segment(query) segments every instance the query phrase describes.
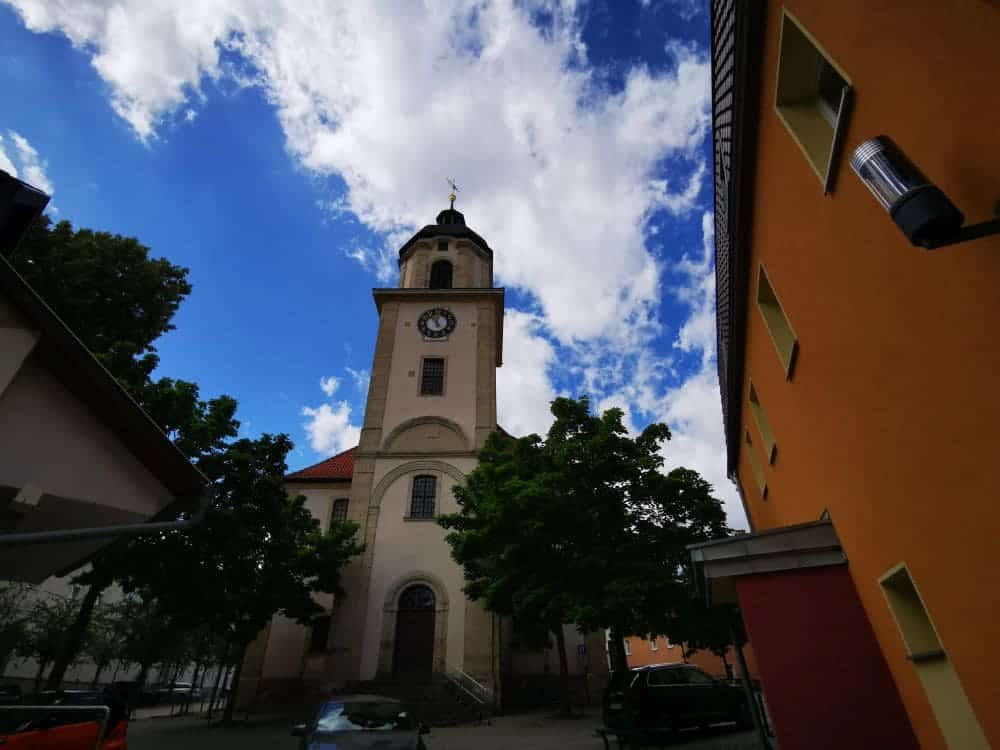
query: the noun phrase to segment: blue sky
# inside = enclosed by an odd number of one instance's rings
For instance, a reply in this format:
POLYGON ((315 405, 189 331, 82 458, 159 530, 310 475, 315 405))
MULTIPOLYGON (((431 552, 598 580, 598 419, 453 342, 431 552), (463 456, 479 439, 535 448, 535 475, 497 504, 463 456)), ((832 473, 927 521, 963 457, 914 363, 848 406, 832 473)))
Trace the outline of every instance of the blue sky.
POLYGON ((238 399, 245 434, 286 431, 297 444, 289 465, 299 468, 353 443, 360 424, 376 323, 370 288, 395 285, 392 262, 400 242, 447 204, 446 175, 462 185, 458 206, 496 250, 497 283, 508 287, 504 366, 498 373, 500 422, 514 432, 543 431, 548 423, 546 404, 554 395, 589 393, 600 406, 622 406, 632 427, 667 420, 676 435, 664 451, 670 463, 694 467, 716 484, 736 526, 744 525, 735 492, 726 479, 715 369, 710 179, 708 17, 700 2, 577 2, 566 0, 337 3, 332 0, 212 0, 201 3, 85 0, 0 0, 0 80, 7 104, 0 113, 0 164, 53 191, 53 218, 139 237, 158 254, 189 268, 194 290, 159 346, 162 374, 197 381, 206 397, 226 392, 238 399))

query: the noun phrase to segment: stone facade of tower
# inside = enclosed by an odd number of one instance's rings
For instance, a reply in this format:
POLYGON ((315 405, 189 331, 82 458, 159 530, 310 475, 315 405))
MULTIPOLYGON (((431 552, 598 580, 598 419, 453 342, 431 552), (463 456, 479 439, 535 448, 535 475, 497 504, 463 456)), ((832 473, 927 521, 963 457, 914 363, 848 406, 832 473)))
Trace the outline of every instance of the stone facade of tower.
MULTIPOLYGON (((325 529, 334 515, 358 522, 366 551, 343 572, 344 596, 320 601, 332 613, 318 634, 277 616, 251 649, 244 666, 240 703, 263 706, 367 681, 429 676, 432 672, 460 670, 494 689, 511 670, 548 675, 557 662, 545 653, 504 653, 508 626, 464 597, 462 570, 453 560, 435 516, 458 510, 452 491, 476 465, 478 451, 496 426, 496 369, 501 363, 505 290, 493 287, 493 253, 484 239, 466 226, 461 212, 448 208, 400 248, 398 287, 372 290, 379 323, 363 426, 358 447, 287 477, 289 493, 306 495, 309 508, 325 529)), ((573 672, 603 672, 601 638, 585 638, 568 629, 573 672)))
POLYGON ((496 425, 496 367, 500 364, 504 290, 492 288, 492 251, 466 228, 458 211, 444 211, 436 224, 421 230, 400 252, 400 287, 375 290, 374 297, 380 320, 364 422, 355 459, 350 501, 351 517, 361 525, 366 551, 345 575, 346 594, 333 610, 331 674, 338 682, 389 677, 412 668, 411 660, 437 671, 460 669, 485 679, 490 677, 490 619, 462 596, 462 571, 450 556, 443 531, 433 517, 458 509, 450 488, 475 467, 477 450, 496 425), (433 630, 424 621, 419 636, 410 639, 399 616, 401 596, 413 585, 429 589, 433 598, 433 630), (429 485, 431 511, 413 512, 414 496, 429 485), (431 288, 433 269, 443 277, 431 288), (424 657, 411 651, 430 650, 424 657))

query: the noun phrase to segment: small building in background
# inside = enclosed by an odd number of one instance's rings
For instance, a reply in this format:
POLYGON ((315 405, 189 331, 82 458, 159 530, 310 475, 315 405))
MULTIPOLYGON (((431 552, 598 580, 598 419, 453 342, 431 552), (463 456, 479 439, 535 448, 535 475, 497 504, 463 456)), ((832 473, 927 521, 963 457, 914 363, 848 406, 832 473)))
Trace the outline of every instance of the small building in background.
MULTIPOLYGON (((699 667, 709 674, 719 679, 733 680, 741 676, 735 652, 732 648, 727 649, 724 658, 706 650, 699 650, 685 656, 683 644, 672 643, 666 636, 643 636, 633 635, 625 638, 625 650, 629 668, 679 663, 688 663, 699 667)), ((746 643, 743 649, 751 679, 755 680, 759 679, 755 657, 751 645, 746 643)))

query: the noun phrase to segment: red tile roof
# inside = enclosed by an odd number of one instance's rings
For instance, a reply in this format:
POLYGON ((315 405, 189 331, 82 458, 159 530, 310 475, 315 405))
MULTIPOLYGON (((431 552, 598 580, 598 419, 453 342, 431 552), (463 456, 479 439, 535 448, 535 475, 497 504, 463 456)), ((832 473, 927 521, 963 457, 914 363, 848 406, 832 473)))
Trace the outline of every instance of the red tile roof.
MULTIPOLYGON (((354 460, 356 446, 311 466, 291 473, 285 476, 285 481, 316 481, 339 480, 353 480, 354 460)), ((497 424, 496 429, 509 438, 514 437, 497 424)))
POLYGON ((328 480, 349 480, 353 478, 355 447, 338 454, 316 464, 286 475, 285 480, 313 481, 328 480))

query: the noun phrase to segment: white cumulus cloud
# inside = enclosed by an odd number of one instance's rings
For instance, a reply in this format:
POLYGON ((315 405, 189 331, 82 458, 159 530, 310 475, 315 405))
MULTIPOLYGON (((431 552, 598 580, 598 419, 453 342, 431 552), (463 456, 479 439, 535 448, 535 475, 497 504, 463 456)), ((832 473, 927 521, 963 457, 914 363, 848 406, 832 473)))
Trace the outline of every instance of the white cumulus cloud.
POLYGON ((310 418, 303 426, 306 432, 311 447, 315 452, 326 455, 334 455, 357 445, 360 437, 360 428, 351 423, 352 408, 345 400, 333 405, 325 403, 315 408, 305 406, 302 410, 302 415, 310 418))
POLYGON ((691 313, 680 329, 675 346, 683 351, 701 351, 703 359, 703 365, 707 367, 715 356, 716 340, 715 308, 714 231, 713 214, 706 212, 701 216, 703 243, 700 256, 693 259, 686 254, 675 269, 685 277, 685 282, 675 292, 681 300, 689 305, 691 313))
POLYGON ((366 394, 369 386, 370 374, 368 370, 362 369, 356 369, 349 367, 345 367, 346 370, 352 379, 357 390, 362 394, 366 394))
POLYGON ((700 354, 700 367, 677 387, 668 389, 661 401, 649 404, 657 419, 671 425, 673 439, 663 448, 669 466, 684 466, 695 469, 714 485, 718 497, 723 500, 731 527, 747 529, 746 516, 736 488, 727 475, 725 441, 716 364, 714 229, 712 214, 707 212, 702 215, 702 246, 695 258, 685 254, 676 268, 684 282, 674 291, 688 306, 689 314, 678 332, 674 345, 682 351, 700 354))
POLYGON ((320 386, 323 391, 328 397, 332 397, 340 385, 340 379, 334 376, 320 377, 320 386))
MULTIPOLYGON (((395 278, 395 249, 446 205, 445 174, 456 176, 462 188, 458 206, 494 249, 497 281, 524 293, 531 311, 507 309, 504 366, 498 373, 499 422, 516 435, 546 430, 557 382, 591 393, 595 403, 620 405, 631 422, 660 417, 674 426, 670 459, 703 472, 733 511, 735 494, 725 477, 720 408, 715 376, 710 221, 700 214, 708 169, 700 153, 710 126, 710 63, 706 53, 689 44, 668 41, 669 66, 626 65, 621 84, 611 87, 591 64, 580 31, 584 9, 574 0, 372 0, 204 0, 200 2, 129 0, 9 0, 32 31, 64 33, 107 83, 115 111, 151 146, 166 128, 187 127, 211 80, 259 88, 273 105, 292 159, 315 174, 339 176, 346 191, 317 198, 335 217, 350 214, 373 235, 346 252, 385 283, 395 278), (652 214, 702 218, 706 245, 682 259, 657 257, 650 248, 652 214), (690 311, 682 326, 668 330, 656 313, 664 293, 677 295, 690 311), (693 374, 678 373, 673 355, 701 360, 693 374), (679 261, 682 286, 668 290, 666 270, 679 261), (655 355, 652 345, 669 331, 666 356, 655 355)), ((312 449, 329 454, 357 443, 348 402, 303 408, 312 449)), ((686 17, 696 11, 687 0, 676 0, 675 10, 686 17)))
MULTIPOLYGON (((347 185, 346 204, 362 223, 385 236, 402 235, 431 220, 445 202, 444 168, 462 184, 460 204, 470 222, 497 248, 496 267, 502 282, 522 287, 537 298, 549 329, 562 341, 607 334, 616 319, 646 315, 657 294, 658 267, 644 246, 643 225, 652 209, 689 210, 703 173, 696 151, 708 130, 710 61, 693 47, 672 43, 673 66, 659 70, 632 66, 619 90, 605 90, 587 66, 577 3, 443 0, 357 3, 322 0, 212 0, 201 3, 85 0, 10 0, 30 30, 63 32, 86 56, 109 85, 114 108, 143 140, 152 140, 165 125, 177 126, 207 80, 229 78, 261 87, 275 107, 291 153, 310 170, 339 175, 347 185), (687 170, 664 181, 658 165, 667 157, 691 158, 687 170), (545 10, 552 21, 542 28, 532 10, 545 10)), ((384 278, 392 273, 385 248, 356 248, 349 254, 384 278)))
POLYGON ((14 131, 9 131, 7 140, 0 134, 0 168, 50 195, 54 194, 54 186, 47 174, 47 163, 43 160, 35 147, 22 135, 14 131), (6 152, 9 147, 10 153, 6 152))
POLYGON ((4 146, 4 139, 2 135, 0 135, 0 170, 8 172, 11 176, 18 177, 18 171, 13 163, 6 153, 4 146))
POLYGON ((550 379, 550 369, 556 365, 556 355, 554 345, 541 334, 542 322, 539 316, 515 310, 507 310, 504 323, 504 363, 497 373, 498 421, 501 426, 515 436, 537 433, 544 434, 552 420, 549 405, 556 395, 550 379))

